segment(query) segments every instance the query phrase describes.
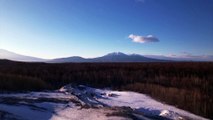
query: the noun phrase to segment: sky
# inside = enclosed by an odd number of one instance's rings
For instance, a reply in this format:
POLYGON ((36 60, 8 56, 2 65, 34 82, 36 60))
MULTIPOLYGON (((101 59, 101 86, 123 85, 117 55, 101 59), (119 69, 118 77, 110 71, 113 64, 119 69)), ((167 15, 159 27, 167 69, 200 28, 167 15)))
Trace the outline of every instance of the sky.
POLYGON ((213 0, 0 0, 0 48, 26 55, 44 58, 53 58, 73 56, 92 57, 100 56, 112 52, 123 52, 129 54, 133 53, 145 55, 179 55, 183 54, 198 55, 213 55, 213 0))

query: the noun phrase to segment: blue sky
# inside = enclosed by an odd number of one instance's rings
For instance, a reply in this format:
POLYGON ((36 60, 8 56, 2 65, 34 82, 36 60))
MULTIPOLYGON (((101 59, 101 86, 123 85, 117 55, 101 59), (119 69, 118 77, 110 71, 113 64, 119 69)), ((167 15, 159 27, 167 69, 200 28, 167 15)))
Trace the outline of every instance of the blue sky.
POLYGON ((0 0, 0 48, 27 55, 45 58, 53 58, 79 55, 77 56, 90 57, 100 56, 107 53, 121 51, 119 52, 129 53, 161 55, 179 54, 186 53, 196 55, 213 55, 213 0, 0 0))

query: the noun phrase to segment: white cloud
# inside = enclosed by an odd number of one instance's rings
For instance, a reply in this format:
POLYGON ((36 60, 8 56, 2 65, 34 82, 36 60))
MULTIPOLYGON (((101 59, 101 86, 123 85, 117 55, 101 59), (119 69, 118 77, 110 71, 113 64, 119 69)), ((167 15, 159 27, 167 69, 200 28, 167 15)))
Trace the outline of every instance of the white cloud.
POLYGON ((154 42, 159 42, 159 39, 158 38, 153 36, 153 35, 142 36, 131 34, 127 37, 131 39, 132 39, 133 42, 140 43, 154 42))

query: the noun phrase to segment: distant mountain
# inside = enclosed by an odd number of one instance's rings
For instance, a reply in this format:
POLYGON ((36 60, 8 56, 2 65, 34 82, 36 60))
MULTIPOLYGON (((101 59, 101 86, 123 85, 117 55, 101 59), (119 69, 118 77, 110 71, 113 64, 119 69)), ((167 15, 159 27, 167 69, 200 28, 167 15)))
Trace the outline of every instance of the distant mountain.
POLYGON ((88 58, 87 60, 87 58, 77 57, 78 56, 65 58, 54 59, 50 61, 47 62, 55 63, 70 62, 162 62, 166 60, 155 59, 146 57, 145 57, 141 55, 135 54, 128 55, 120 52, 113 52, 115 53, 110 53, 101 57, 92 58, 88 58))
POLYGON ((192 55, 185 55, 171 56, 157 55, 143 55, 146 57, 156 59, 166 60, 175 61, 205 61, 203 62, 208 61, 206 62, 210 61, 213 61, 213 55, 196 55, 198 56, 192 55))
POLYGON ((86 62, 89 60, 78 56, 72 56, 74 57, 60 58, 59 58, 48 61, 46 62, 53 63, 60 63, 73 62, 86 62))
POLYGON ((144 56, 137 54, 125 54, 120 52, 116 52, 110 53, 100 57, 92 58, 84 58, 79 56, 75 56, 63 58, 49 59, 50 60, 44 59, 28 56, 22 55, 12 52, 2 49, 0 49, 0 59, 6 59, 15 61, 32 62, 38 62, 57 63, 65 63, 72 62, 76 63, 89 62, 160 62, 179 61, 213 61, 213 57, 212 55, 202 56, 185 55, 179 56, 173 56, 155 55, 142 55, 144 56))
POLYGON ((99 62, 157 62, 162 61, 164 60, 154 59, 150 58, 142 56, 142 55, 135 54, 131 54, 129 55, 119 52, 113 52, 115 53, 110 53, 101 57, 95 58, 92 60, 99 62))
POLYGON ((15 61, 19 61, 34 62, 41 62, 46 60, 44 59, 33 57, 27 56, 14 53, 3 49, 0 49, 0 59, 6 59, 15 61))

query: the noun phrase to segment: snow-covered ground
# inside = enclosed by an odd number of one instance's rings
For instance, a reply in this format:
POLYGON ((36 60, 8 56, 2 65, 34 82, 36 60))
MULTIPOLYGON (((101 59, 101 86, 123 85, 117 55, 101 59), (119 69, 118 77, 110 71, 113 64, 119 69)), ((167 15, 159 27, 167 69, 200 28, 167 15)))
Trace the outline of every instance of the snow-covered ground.
POLYGON ((10 119, 21 120, 128 120, 135 119, 148 120, 152 119, 173 120, 191 119, 196 120, 202 120, 207 119, 177 108, 173 106, 167 105, 157 101, 146 95, 134 92, 124 91, 116 91, 101 89, 92 88, 84 86, 67 85, 56 91, 36 92, 23 93, 5 94, 0 94, 0 120, 6 120, 10 119))
POLYGON ((0 120, 54 120, 93 120, 97 119, 104 120, 127 120, 126 118, 118 116, 108 116, 106 115, 110 114, 117 111, 115 110, 101 108, 99 109, 91 107, 86 107, 86 103, 80 100, 75 96, 71 94, 64 92, 56 91, 53 91, 49 92, 33 92, 27 93, 5 94, 0 94, 0 120))

